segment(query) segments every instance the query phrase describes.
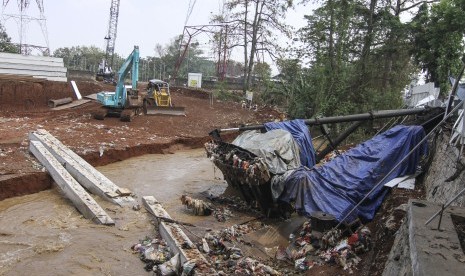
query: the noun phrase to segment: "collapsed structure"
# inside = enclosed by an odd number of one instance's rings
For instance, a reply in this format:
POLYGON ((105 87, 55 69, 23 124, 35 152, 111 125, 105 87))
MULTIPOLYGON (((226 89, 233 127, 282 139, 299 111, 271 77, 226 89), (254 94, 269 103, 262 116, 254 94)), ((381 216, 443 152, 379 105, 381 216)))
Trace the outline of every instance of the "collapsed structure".
MULTIPOLYGON (((427 143, 421 140, 426 136, 423 126, 410 126, 398 125, 361 144, 323 165, 315 165, 317 159, 308 128, 304 119, 286 122, 265 124, 266 133, 261 133, 255 130, 246 131, 229 144, 218 139, 206 144, 206 149, 213 162, 223 173, 228 184, 238 190, 250 205, 256 204, 268 216, 287 216, 294 210, 303 215, 310 216, 315 212, 321 211, 335 217, 338 222, 351 222, 361 217, 362 221, 371 221, 387 192, 383 185, 393 179, 402 176, 415 174, 421 159, 427 155, 427 143)), ((434 118, 444 116, 437 109, 434 118)))

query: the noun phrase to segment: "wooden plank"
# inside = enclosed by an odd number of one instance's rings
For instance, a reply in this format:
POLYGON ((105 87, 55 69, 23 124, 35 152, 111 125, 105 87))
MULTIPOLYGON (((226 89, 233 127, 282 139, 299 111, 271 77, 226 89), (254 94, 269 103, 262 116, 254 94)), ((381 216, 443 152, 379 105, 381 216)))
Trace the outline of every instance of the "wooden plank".
POLYGON ((95 93, 93 94, 92 94, 84 96, 84 98, 89 98, 87 99, 95 100, 96 102, 97 98, 97 94, 95 93))
POLYGON ((69 198, 84 217, 93 221, 99 224, 112 225, 116 224, 114 222, 98 204, 84 189, 68 172, 60 163, 45 147, 40 141, 31 141, 29 149, 34 155, 45 167, 67 198, 69 198))
POLYGON ((87 103, 91 101, 92 100, 88 100, 82 99, 81 100, 77 100, 72 102, 68 104, 63 105, 56 107, 50 109, 56 111, 58 110, 62 110, 76 107, 87 103))
MULTIPOLYGON (((202 261, 208 264, 209 263, 201 253, 183 231, 179 225, 175 223, 166 222, 161 219, 157 219, 158 225, 158 229, 161 236, 169 246, 171 250, 174 254, 179 253, 180 257, 181 265, 189 261, 193 261, 198 260, 202 261), (187 244, 189 248, 182 248, 187 244)), ((164 209, 160 203, 152 196, 144 196, 142 199, 144 205, 148 212, 157 217, 172 219, 168 213, 164 209)))
POLYGON ((123 194, 118 191, 124 190, 116 185, 83 159, 63 144, 46 130, 40 129, 30 133, 29 137, 31 141, 40 141, 78 182, 92 193, 98 195, 106 200, 121 206, 126 205, 134 204, 135 200, 132 196, 127 196, 128 192, 123 194))

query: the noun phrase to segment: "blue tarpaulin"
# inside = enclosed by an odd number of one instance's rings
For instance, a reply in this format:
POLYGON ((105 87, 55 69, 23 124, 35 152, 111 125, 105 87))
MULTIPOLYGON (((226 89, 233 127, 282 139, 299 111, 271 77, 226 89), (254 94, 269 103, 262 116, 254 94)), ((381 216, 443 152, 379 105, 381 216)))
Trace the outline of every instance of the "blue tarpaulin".
MULTIPOLYGON (((315 167, 310 170, 302 167, 294 171, 285 181, 284 190, 277 200, 289 203, 294 202, 297 212, 304 215, 309 215, 315 211, 321 211, 334 215, 338 221, 342 220, 361 200, 391 170, 426 136, 422 126, 397 126, 353 148, 320 167, 315 167)), ((349 222, 359 217, 364 221, 372 220, 376 211, 381 204, 388 190, 383 185, 394 178, 415 173, 420 158, 427 153, 427 143, 425 142, 416 149, 394 172, 390 174, 358 208, 345 220, 349 222)))
POLYGON ((282 129, 290 132, 299 147, 299 152, 301 163, 304 166, 311 168, 315 165, 315 151, 313 147, 311 136, 308 128, 304 120, 300 119, 293 120, 284 122, 270 122, 264 124, 267 131, 275 129, 282 129))

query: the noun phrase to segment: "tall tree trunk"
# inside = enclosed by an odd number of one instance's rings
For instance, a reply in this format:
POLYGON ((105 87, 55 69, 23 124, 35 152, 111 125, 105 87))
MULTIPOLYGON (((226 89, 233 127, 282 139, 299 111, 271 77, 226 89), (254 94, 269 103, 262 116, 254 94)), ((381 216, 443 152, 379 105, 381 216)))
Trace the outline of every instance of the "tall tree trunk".
POLYGON ((367 70, 367 66, 370 60, 370 56, 371 52, 370 49, 372 46, 374 38, 374 16, 375 8, 377 4, 377 0, 370 0, 370 6, 369 15, 367 25, 366 34, 364 38, 364 43, 362 48, 356 80, 354 84, 354 89, 352 89, 353 92, 348 100, 355 102, 361 102, 365 101, 365 81, 367 78, 368 71, 367 70))
POLYGON ((261 21, 261 17, 264 5, 265 5, 265 0, 257 0, 255 4, 255 9, 254 20, 252 26, 251 50, 249 54, 249 62, 247 70, 247 74, 246 81, 245 90, 248 90, 250 85, 250 81, 251 75, 253 69, 255 52, 256 52, 258 40, 257 42, 258 31, 260 30, 261 21))
POLYGON ((248 89, 247 73, 248 63, 248 34, 248 8, 249 2, 250 1, 246 0, 244 2, 245 7, 244 24, 244 62, 243 89, 244 94, 248 89))

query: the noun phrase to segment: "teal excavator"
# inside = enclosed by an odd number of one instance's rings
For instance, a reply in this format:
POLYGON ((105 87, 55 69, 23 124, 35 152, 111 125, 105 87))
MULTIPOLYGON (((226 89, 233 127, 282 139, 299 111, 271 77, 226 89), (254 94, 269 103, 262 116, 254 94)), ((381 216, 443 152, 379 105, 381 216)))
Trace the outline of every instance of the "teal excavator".
POLYGON ((162 86, 158 83, 151 81, 149 87, 146 91, 139 91, 137 88, 139 68, 139 47, 134 45, 134 49, 122 65, 118 72, 115 92, 110 92, 104 91, 97 93, 97 101, 103 105, 101 109, 93 113, 94 119, 102 120, 107 116, 116 117, 120 117, 121 121, 131 121, 134 116, 139 114, 154 115, 162 114, 169 115, 185 115, 184 108, 172 106, 169 91, 169 87, 162 86), (131 86, 126 86, 124 80, 131 71, 131 86), (157 89, 152 88, 157 87, 157 89))
POLYGON ((98 111, 94 112, 93 117, 96 119, 102 120, 107 116, 120 117, 122 121, 131 121, 133 116, 143 112, 143 100, 146 95, 141 95, 137 89, 139 65, 139 50, 138 46, 134 46, 134 49, 122 65, 118 72, 115 92, 110 92, 104 91, 97 93, 97 101, 101 103, 104 106, 98 111), (131 86, 126 86, 124 82, 127 75, 131 70, 131 86))

